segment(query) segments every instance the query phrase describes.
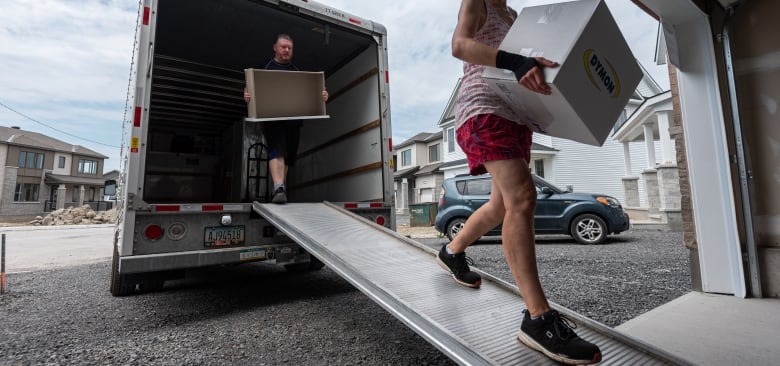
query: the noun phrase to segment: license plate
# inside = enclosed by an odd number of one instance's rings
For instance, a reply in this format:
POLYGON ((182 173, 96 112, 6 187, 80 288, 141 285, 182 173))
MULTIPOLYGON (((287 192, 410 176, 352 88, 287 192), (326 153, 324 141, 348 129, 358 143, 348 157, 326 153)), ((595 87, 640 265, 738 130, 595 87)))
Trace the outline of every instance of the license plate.
POLYGON ((206 227, 204 235, 204 245, 207 247, 240 245, 244 243, 245 237, 245 226, 221 226, 219 227, 206 227))

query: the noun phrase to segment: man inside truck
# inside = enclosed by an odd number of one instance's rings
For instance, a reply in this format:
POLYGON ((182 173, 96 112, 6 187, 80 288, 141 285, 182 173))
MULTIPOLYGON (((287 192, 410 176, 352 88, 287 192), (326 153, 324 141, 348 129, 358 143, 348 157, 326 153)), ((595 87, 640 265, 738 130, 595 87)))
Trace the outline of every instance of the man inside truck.
POLYGON ((536 260, 533 223, 536 200, 536 191, 528 166, 533 133, 512 110, 508 104, 494 92, 480 76, 487 65, 512 71, 520 84, 532 91, 545 95, 552 94, 542 72, 542 67, 557 67, 558 63, 539 57, 533 58, 498 50, 500 44, 517 17, 517 13, 507 5, 506 0, 462 0, 457 22, 452 39, 452 55, 463 61, 464 72, 457 98, 455 122, 457 141, 466 155, 470 174, 476 175, 488 172, 493 178, 489 201, 469 217, 464 227, 450 243, 443 246, 437 257, 439 264, 450 272, 457 283, 477 289, 481 283, 480 275, 470 270, 465 252, 466 248, 491 229, 502 223, 502 243, 507 261, 526 306, 517 337, 519 341, 557 361, 568 364, 587 364, 599 362, 602 356, 599 347, 577 336, 573 322, 550 307, 540 283, 536 260))
MULTIPOLYGON (((287 202, 287 191, 285 185, 288 169, 295 164, 300 138, 301 119, 281 121, 264 122, 261 127, 268 147, 269 169, 273 183, 272 203, 283 204, 287 202)), ((273 46, 274 57, 267 62, 263 68, 267 70, 300 71, 292 62, 293 50, 293 40, 288 34, 279 34, 273 46)), ((251 96, 245 87, 244 92, 244 99, 247 103, 251 100, 251 96)), ((327 90, 323 89, 322 94, 323 102, 328 100, 327 90)))

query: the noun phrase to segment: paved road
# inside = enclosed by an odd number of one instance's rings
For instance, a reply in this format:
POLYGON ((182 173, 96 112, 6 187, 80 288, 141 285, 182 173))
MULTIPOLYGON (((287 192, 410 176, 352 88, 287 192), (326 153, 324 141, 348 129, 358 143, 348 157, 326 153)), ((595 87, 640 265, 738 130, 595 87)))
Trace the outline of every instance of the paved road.
POLYGON ((114 225, 74 225, 70 226, 48 226, 40 227, 30 226, 8 227, 0 228, 0 233, 5 234, 6 240, 6 272, 10 273, 45 268, 54 268, 92 263, 108 259, 112 256, 112 238, 114 225))

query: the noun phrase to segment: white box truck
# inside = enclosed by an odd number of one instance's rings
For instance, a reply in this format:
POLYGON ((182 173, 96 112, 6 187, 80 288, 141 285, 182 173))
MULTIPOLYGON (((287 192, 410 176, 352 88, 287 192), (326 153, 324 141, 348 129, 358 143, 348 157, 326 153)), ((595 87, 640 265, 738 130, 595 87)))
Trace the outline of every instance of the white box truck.
POLYGON ((270 183, 266 146, 260 122, 247 121, 247 104, 243 99, 245 69, 262 67, 273 55, 272 46, 280 32, 294 39, 294 62, 302 71, 323 72, 330 97, 327 103, 328 119, 303 120, 298 160, 288 174, 288 206, 316 202, 338 205, 380 226, 395 229, 386 29, 375 22, 308 0, 143 0, 140 5, 133 65, 129 85, 128 112, 124 128, 118 200, 118 222, 116 226, 110 290, 116 296, 160 289, 166 280, 181 276, 186 269, 263 260, 272 261, 292 271, 319 269, 323 265, 255 210, 269 200, 270 183))

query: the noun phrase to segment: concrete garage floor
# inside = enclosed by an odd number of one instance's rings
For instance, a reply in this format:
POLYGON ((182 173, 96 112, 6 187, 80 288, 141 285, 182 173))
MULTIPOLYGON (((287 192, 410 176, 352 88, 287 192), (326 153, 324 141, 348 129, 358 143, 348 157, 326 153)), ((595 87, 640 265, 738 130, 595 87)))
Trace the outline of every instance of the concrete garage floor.
POLYGON ((619 331, 671 353, 698 365, 780 365, 780 344, 777 339, 780 334, 780 299, 744 299, 731 296, 691 292, 616 327, 619 331))

